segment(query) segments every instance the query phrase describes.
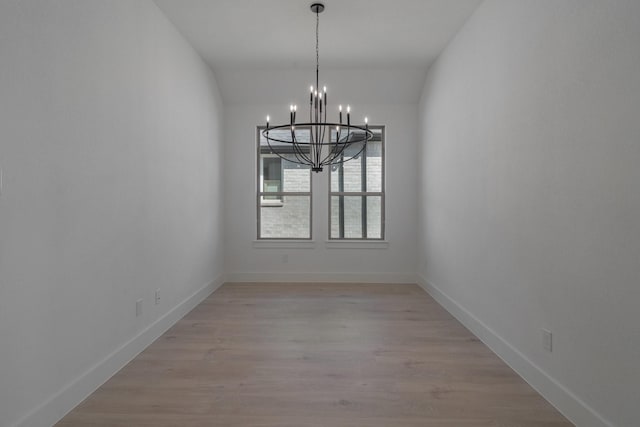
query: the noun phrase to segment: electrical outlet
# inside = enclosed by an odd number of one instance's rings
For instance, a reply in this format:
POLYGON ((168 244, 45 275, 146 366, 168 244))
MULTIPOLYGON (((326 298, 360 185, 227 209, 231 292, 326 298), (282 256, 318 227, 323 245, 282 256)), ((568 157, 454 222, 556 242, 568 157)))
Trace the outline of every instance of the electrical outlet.
POLYGON ((548 331, 549 330, 542 329, 543 337, 543 348, 549 352, 552 352, 553 347, 552 338, 552 332, 548 331))
POLYGON ((155 293, 155 304, 158 305, 160 304, 160 289, 157 289, 155 293))
POLYGON ((140 299, 136 301, 136 317, 140 316, 142 313, 142 307, 143 301, 144 300, 140 299))

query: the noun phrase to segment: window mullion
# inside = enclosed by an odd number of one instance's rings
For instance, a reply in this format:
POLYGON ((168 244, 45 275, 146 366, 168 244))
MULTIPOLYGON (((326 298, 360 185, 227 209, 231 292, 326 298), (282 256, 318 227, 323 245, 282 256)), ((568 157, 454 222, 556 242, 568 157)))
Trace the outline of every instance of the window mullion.
MULTIPOLYGON (((344 199, 343 195, 338 197, 339 211, 339 238, 345 238, 344 219, 344 199)), ((343 162, 339 166, 338 177, 339 175, 338 185, 338 189, 340 192, 344 192, 344 171, 343 162)), ((344 161, 344 153, 341 153, 341 161, 344 161)))
MULTIPOLYGON (((367 217, 366 200, 366 196, 363 195, 361 199, 361 232, 362 238, 367 239, 367 217)), ((366 165, 367 167, 366 159, 367 149, 367 145, 361 155, 361 190, 366 193, 367 187, 366 182, 367 178, 366 165)))

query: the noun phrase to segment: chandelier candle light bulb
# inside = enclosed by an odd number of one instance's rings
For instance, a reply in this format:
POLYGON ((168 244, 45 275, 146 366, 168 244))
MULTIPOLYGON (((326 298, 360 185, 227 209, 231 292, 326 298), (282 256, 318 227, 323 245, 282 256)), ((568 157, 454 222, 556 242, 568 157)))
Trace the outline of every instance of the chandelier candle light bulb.
POLYGON ((310 85, 309 123, 296 123, 297 105, 291 104, 290 108, 290 124, 271 126, 267 115, 266 128, 261 131, 273 153, 287 161, 309 166, 313 172, 321 172, 324 166, 339 164, 358 157, 366 148, 366 144, 372 139, 373 135, 368 126, 368 120, 365 116, 365 126, 351 125, 350 118, 351 107, 347 104, 347 125, 343 128, 342 105, 339 105, 339 123, 332 123, 327 121, 327 108, 328 102, 327 87, 323 85, 320 91, 319 76, 319 15, 326 7, 321 3, 313 3, 310 10, 316 14, 316 85, 310 85), (301 139, 295 132, 296 125, 307 131, 308 138, 301 139), (285 156, 281 149, 291 145, 290 150, 285 150, 289 155, 285 156))

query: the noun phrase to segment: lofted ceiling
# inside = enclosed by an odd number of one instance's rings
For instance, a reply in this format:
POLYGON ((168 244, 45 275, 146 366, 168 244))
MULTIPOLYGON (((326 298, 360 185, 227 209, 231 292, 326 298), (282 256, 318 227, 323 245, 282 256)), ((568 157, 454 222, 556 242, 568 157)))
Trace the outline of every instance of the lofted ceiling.
MULTIPOLYGON (((238 72, 246 77, 259 74, 263 85, 283 71, 291 73, 297 70, 310 74, 307 80, 312 80, 315 64, 315 15, 310 10, 311 0, 155 0, 159 7, 213 69, 226 101, 244 102, 248 91, 236 85, 238 72)), ((426 70, 477 7, 482 0, 323 0, 326 8, 320 15, 320 59, 321 75, 323 69, 342 70, 393 70, 405 75, 397 84, 411 84, 412 87, 399 88, 401 93, 415 91, 415 83, 421 85, 426 70)), ((260 95, 260 88, 248 88, 254 97, 260 95)), ((264 93, 267 98, 272 93, 264 93)))

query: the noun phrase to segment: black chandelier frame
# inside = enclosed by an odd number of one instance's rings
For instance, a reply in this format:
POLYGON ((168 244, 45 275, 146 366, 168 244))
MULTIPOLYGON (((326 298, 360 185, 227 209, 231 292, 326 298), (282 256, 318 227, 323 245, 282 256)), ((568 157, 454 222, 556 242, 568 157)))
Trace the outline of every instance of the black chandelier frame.
POLYGON ((261 132, 272 152, 284 160, 309 166, 313 172, 321 172, 324 166, 343 163, 358 157, 366 149, 366 145, 373 137, 373 132, 369 130, 367 118, 364 126, 350 124, 350 107, 347 105, 347 121, 343 124, 342 106, 339 107, 339 122, 327 122, 327 97, 326 86, 321 92, 319 84, 319 15, 324 9, 324 5, 320 3, 313 3, 310 10, 316 14, 316 86, 311 88, 309 107, 309 122, 296 123, 297 106, 291 104, 290 111, 290 120, 288 124, 270 126, 268 115, 266 126, 261 132), (274 143, 290 144, 294 155, 295 159, 281 155, 278 148, 273 146, 274 143), (296 135, 296 126, 300 129, 309 129, 309 141, 300 141, 296 135), (345 158, 345 151, 351 147, 356 147, 355 153, 351 152, 345 158))

